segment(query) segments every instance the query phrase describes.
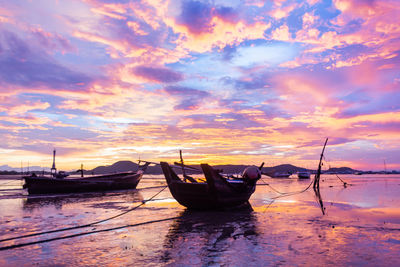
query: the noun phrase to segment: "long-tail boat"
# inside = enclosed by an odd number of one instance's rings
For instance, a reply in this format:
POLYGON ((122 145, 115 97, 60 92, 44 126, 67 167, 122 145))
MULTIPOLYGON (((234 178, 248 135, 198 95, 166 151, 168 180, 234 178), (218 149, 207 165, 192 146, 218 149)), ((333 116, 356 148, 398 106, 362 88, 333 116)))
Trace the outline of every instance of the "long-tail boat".
MULTIPOLYGON (((185 168, 189 167, 184 165, 182 159, 182 163, 174 163, 182 167, 183 175, 183 179, 180 178, 169 164, 165 162, 160 163, 170 191, 173 197, 182 205, 190 209, 221 209, 234 207, 246 204, 256 188, 256 183, 261 177, 261 167, 251 166, 247 167, 240 176, 235 177, 224 175, 219 171, 206 164, 201 164, 201 171, 205 178, 197 179, 185 174, 185 168)), ((193 171, 194 168, 189 166, 193 171)))
POLYGON ((47 176, 43 175, 39 176, 35 174, 23 177, 25 181, 24 188, 27 188, 29 194, 58 193, 69 193, 82 192, 103 191, 129 189, 135 189, 142 177, 147 167, 151 163, 145 163, 144 165, 140 166, 138 170, 134 172, 123 172, 110 174, 98 175, 87 177, 67 178, 63 175, 56 174, 51 176, 47 176))

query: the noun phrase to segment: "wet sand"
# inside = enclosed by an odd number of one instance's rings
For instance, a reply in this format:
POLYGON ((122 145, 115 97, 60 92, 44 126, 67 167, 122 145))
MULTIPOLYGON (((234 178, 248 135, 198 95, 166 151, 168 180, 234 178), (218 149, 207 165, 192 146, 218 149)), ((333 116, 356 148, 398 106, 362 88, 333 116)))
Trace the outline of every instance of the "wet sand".
POLYGON ((174 200, 167 189, 163 190, 165 183, 162 176, 146 175, 140 183, 137 190, 96 193, 29 196, 22 188, 23 181, 6 177, 0 178, 0 233, 1 239, 86 224, 127 212, 123 215, 93 226, 20 239, 0 242, 0 248, 13 245, 63 237, 67 238, 0 251, 0 266, 199 266, 400 266, 400 175, 367 175, 357 176, 345 175, 339 176, 350 184, 346 189, 334 175, 326 175, 321 177, 321 195, 325 209, 324 215, 312 188, 302 193, 283 196, 276 192, 297 192, 307 187, 311 180, 265 178, 260 181, 256 191, 250 199, 252 209, 246 208, 228 211, 188 211, 174 200), (158 194, 151 202, 142 202, 158 194))

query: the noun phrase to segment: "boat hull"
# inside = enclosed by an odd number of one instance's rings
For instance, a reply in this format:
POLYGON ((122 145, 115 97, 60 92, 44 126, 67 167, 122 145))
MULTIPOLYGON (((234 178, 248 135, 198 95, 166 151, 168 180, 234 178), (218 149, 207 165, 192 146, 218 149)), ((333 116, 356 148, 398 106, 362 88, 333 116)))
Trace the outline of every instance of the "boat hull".
POLYGON ((289 178, 290 176, 290 174, 284 174, 282 175, 275 175, 269 176, 272 178, 289 178))
POLYGON ((169 163, 161 162, 161 166, 171 193, 178 203, 190 209, 210 210, 213 209, 222 209, 235 207, 247 203, 249 199, 255 190, 255 183, 248 183, 244 182, 232 183, 222 177, 213 169, 207 164, 202 164, 201 166, 207 182, 190 183, 182 181, 174 172, 168 164, 169 163))
POLYGON ((143 175, 142 171, 137 173, 125 173, 106 175, 85 178, 65 179, 59 179, 51 177, 46 177, 42 176, 36 177, 29 176, 23 177, 25 181, 24 188, 27 188, 29 194, 58 193, 84 192, 101 191, 128 189, 135 189, 143 175))
POLYGON ((310 173, 306 172, 302 173, 298 173, 298 179, 310 179, 311 175, 310 173))

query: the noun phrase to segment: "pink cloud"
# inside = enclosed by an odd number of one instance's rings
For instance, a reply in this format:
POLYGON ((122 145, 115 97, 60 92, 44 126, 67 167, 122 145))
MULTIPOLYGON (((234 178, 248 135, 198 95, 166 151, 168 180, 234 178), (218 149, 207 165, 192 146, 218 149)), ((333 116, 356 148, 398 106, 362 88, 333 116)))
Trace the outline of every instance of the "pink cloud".
POLYGON ((47 49, 55 52, 55 51, 59 50, 63 53, 71 52, 75 52, 76 48, 72 46, 69 40, 60 35, 61 34, 47 32, 40 28, 32 28, 31 31, 33 35, 38 41, 41 46, 46 48, 47 49))
POLYGON ((124 5, 120 4, 105 4, 103 5, 99 5, 99 6, 95 8, 91 8, 91 11, 95 13, 103 15, 114 19, 125 20, 127 19, 125 15, 126 12, 127 14, 127 11, 124 5))
POLYGON ((140 35, 148 35, 148 33, 141 29, 141 28, 140 24, 134 21, 128 21, 127 23, 128 27, 129 27, 136 33, 140 35))
POLYGON ((305 49, 302 53, 296 60, 289 62, 285 62, 280 66, 291 67, 299 67, 307 64, 324 63, 328 63, 326 68, 339 68, 359 65, 367 61, 392 58, 396 56, 398 50, 400 34, 400 27, 396 20, 399 12, 398 5, 395 5, 393 1, 365 1, 339 0, 334 2, 336 7, 342 12, 333 20, 334 26, 329 29, 324 31, 320 31, 323 22, 322 18, 311 13, 305 13, 302 18, 303 24, 301 29, 297 31, 295 37, 291 39, 289 34, 290 30, 285 24, 271 32, 271 36, 274 40, 278 40, 303 43, 305 49), (339 53, 335 52, 341 49, 344 51, 349 47, 359 45, 366 49, 357 51, 351 54, 339 53), (321 56, 323 52, 325 55, 321 56))
POLYGON ((169 25, 174 29, 175 32, 181 35, 177 42, 178 47, 181 47, 186 50, 197 52, 203 52, 210 51, 215 47, 222 49, 223 48, 230 45, 236 45, 246 40, 265 39, 264 33, 271 25, 263 22, 256 22, 252 24, 247 24, 243 21, 234 24, 228 23, 216 16, 214 16, 211 23, 213 25, 212 29, 196 34, 191 33, 189 29, 185 26, 173 23, 169 25))

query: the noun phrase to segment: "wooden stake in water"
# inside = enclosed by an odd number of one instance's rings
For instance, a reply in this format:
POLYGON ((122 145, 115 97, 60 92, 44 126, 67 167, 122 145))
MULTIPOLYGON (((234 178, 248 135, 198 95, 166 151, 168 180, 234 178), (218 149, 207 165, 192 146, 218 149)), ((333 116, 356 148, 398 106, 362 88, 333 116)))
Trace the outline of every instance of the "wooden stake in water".
POLYGON ((327 137, 325 143, 326 144, 324 144, 322 152, 320 156, 319 166, 318 167, 317 174, 315 175, 313 187, 315 189, 317 188, 319 191, 319 183, 321 171, 322 163, 323 156, 324 152, 328 139, 327 137))

